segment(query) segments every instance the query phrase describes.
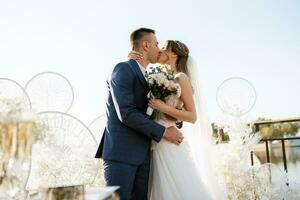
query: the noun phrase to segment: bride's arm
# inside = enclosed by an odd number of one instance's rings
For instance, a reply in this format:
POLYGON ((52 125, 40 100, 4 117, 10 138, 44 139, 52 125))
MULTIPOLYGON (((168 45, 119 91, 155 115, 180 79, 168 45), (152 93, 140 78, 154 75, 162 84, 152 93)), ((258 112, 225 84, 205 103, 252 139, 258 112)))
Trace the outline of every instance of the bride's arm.
POLYGON ((154 108, 155 109, 159 110, 164 113, 173 117, 180 121, 184 121, 192 123, 196 123, 197 117, 195 105, 193 97, 193 90, 188 77, 184 74, 182 73, 179 77, 179 83, 181 87, 181 97, 180 97, 184 104, 184 110, 179 110, 175 108, 164 103, 163 101, 159 100, 153 100, 155 99, 150 100, 150 106, 154 108))

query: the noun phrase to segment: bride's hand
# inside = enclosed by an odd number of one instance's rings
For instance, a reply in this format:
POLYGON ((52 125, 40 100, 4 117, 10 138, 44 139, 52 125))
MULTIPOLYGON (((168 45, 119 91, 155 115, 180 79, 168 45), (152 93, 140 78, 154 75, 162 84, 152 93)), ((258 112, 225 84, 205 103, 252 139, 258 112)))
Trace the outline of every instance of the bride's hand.
POLYGON ((150 99, 149 103, 149 107, 150 106, 154 109, 158 110, 162 112, 164 112, 165 107, 166 109, 167 104, 161 100, 157 99, 150 99))
POLYGON ((130 59, 133 59, 137 61, 141 60, 143 57, 143 55, 139 52, 135 51, 131 51, 128 55, 129 60, 130 59))

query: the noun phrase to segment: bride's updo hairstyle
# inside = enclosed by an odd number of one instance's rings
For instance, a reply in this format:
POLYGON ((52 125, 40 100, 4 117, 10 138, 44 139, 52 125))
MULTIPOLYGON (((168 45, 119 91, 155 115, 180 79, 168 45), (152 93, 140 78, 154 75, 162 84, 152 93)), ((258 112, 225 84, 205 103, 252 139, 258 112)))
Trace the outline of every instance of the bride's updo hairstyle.
POLYGON ((187 62, 189 54, 189 50, 187 46, 183 43, 179 41, 169 40, 167 40, 167 49, 169 49, 170 48, 172 52, 173 52, 178 56, 177 61, 177 70, 178 72, 182 72, 188 75, 189 75, 189 73, 187 67, 187 62))

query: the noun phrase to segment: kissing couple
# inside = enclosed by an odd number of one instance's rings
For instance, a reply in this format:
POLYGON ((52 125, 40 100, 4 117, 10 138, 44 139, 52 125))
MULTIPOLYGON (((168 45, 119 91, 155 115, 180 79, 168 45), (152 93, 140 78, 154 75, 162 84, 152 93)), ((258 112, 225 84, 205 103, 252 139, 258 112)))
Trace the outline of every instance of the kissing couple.
POLYGON ((130 60, 118 63, 114 68, 110 77, 107 81, 108 94, 106 101, 106 111, 107 123, 96 156, 104 160, 104 177, 107 186, 120 186, 119 193, 121 200, 205 200, 216 199, 216 195, 211 188, 214 186, 213 178, 209 171, 209 167, 204 167, 208 161, 204 156, 198 157, 198 153, 205 155, 205 145, 200 145, 209 142, 201 140, 202 136, 211 134, 209 125, 204 126, 202 122, 207 120, 201 119, 201 107, 200 90, 198 85, 197 66, 191 62, 188 46, 179 41, 167 40, 161 50, 158 46, 158 42, 154 30, 147 28, 139 28, 131 33, 130 39, 133 50, 129 53, 130 60), (152 74, 147 65, 159 63, 159 66, 152 68, 152 74), (152 116, 146 114, 150 107, 155 110, 152 116), (185 122, 182 129, 177 129, 178 122, 185 122))

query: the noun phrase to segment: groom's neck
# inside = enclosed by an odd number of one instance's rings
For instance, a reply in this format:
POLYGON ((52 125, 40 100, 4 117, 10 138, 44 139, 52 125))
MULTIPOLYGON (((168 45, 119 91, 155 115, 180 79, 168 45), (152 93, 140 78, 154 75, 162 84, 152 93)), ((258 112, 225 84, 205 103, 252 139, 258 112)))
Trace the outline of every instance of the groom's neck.
POLYGON ((140 59, 142 60, 137 61, 142 67, 146 69, 150 62, 144 59, 140 59))

